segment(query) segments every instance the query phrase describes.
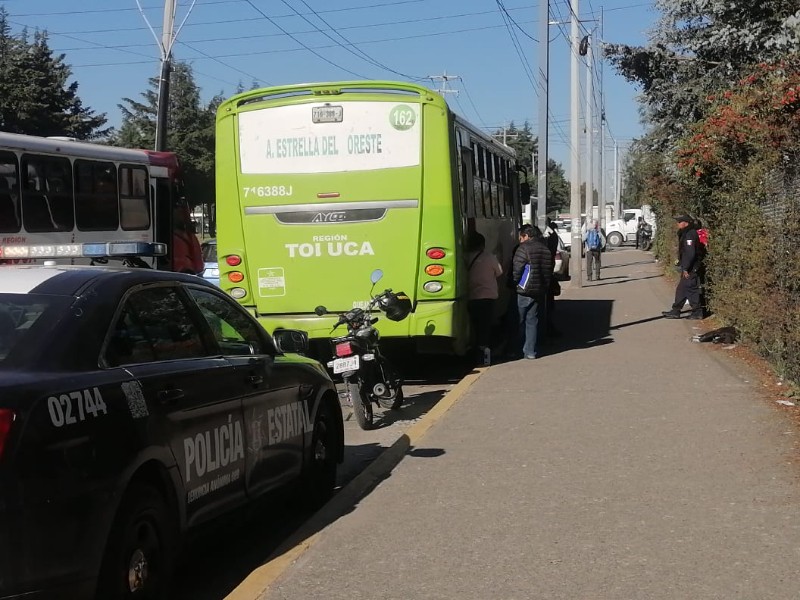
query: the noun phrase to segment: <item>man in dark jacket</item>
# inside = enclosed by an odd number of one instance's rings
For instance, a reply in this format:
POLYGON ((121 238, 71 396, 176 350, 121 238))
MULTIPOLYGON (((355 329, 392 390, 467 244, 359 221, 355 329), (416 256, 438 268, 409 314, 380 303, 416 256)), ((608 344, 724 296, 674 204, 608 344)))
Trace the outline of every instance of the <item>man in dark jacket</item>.
POLYGON ((681 310, 688 299, 692 310, 689 319, 700 320, 704 318, 703 310, 701 302, 698 271, 701 267, 702 251, 699 247, 700 243, 696 229, 692 225, 692 219, 687 215, 682 215, 675 217, 679 230, 679 237, 678 260, 681 277, 676 288, 675 301, 671 309, 662 313, 665 318, 672 319, 680 318, 681 310))
POLYGON ((534 359, 538 357, 538 334, 546 319, 546 300, 553 275, 554 258, 544 241, 541 231, 532 225, 522 225, 519 234, 520 244, 513 257, 512 276, 516 286, 521 332, 523 340, 523 356, 527 359, 534 359))

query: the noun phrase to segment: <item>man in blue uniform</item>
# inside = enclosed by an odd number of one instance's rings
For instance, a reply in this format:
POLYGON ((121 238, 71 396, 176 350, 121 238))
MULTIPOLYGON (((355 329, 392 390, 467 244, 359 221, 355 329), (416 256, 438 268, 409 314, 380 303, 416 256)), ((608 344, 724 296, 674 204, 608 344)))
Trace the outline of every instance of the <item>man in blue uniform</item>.
POLYGON ((699 277, 698 272, 701 266, 702 252, 697 232, 693 226, 691 217, 686 214, 675 217, 679 230, 679 237, 678 260, 681 276, 676 288, 675 299, 671 309, 662 313, 665 318, 672 319, 680 318, 681 310, 688 299, 692 311, 688 319, 699 320, 704 318, 700 294, 699 277))

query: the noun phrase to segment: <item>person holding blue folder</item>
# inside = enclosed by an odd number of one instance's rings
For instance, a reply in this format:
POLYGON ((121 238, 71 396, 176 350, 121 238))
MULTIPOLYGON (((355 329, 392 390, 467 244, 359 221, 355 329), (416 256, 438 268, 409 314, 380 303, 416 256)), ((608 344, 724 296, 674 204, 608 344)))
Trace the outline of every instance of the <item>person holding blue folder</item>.
POLYGON ((512 264, 512 276, 516 284, 517 300, 519 311, 521 337, 523 341, 522 354, 525 359, 536 359, 540 355, 538 341, 546 320, 546 299, 553 275, 554 259, 544 240, 542 233, 537 227, 527 224, 521 227, 519 233, 520 244, 515 253, 512 264))

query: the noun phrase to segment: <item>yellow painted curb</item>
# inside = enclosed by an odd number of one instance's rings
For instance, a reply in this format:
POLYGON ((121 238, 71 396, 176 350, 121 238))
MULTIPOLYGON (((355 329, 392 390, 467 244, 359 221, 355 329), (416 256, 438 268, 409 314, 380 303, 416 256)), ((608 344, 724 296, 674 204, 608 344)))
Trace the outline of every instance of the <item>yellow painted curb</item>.
POLYGON ((468 374, 445 395, 425 416, 412 426, 358 475, 346 485, 326 504, 309 519, 262 565, 253 571, 227 596, 225 600, 255 600, 270 589, 273 583, 317 541, 325 527, 336 520, 357 502, 386 476, 403 458, 410 447, 416 444, 441 417, 460 400, 468 389, 487 368, 480 368, 468 374))

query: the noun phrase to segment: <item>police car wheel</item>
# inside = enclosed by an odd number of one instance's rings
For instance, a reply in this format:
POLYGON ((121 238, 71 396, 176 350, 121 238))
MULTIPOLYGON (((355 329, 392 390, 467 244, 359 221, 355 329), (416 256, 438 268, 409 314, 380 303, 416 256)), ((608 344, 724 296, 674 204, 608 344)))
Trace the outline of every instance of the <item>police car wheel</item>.
POLYGON ((328 403, 323 400, 315 419, 313 431, 310 465, 306 474, 303 492, 305 504, 313 509, 320 506, 330 498, 335 487, 337 467, 337 457, 336 452, 337 436, 333 412, 328 403))
POLYGON ((349 394, 353 409, 353 414, 357 423, 362 430, 369 430, 373 428, 373 413, 371 401, 364 387, 353 383, 348 383, 347 393, 349 394))
POLYGON ((129 490, 121 506, 109 540, 102 568, 98 598, 113 600, 123 599, 150 600, 165 598, 171 572, 173 546, 167 508, 160 494, 150 486, 136 485, 129 490))

